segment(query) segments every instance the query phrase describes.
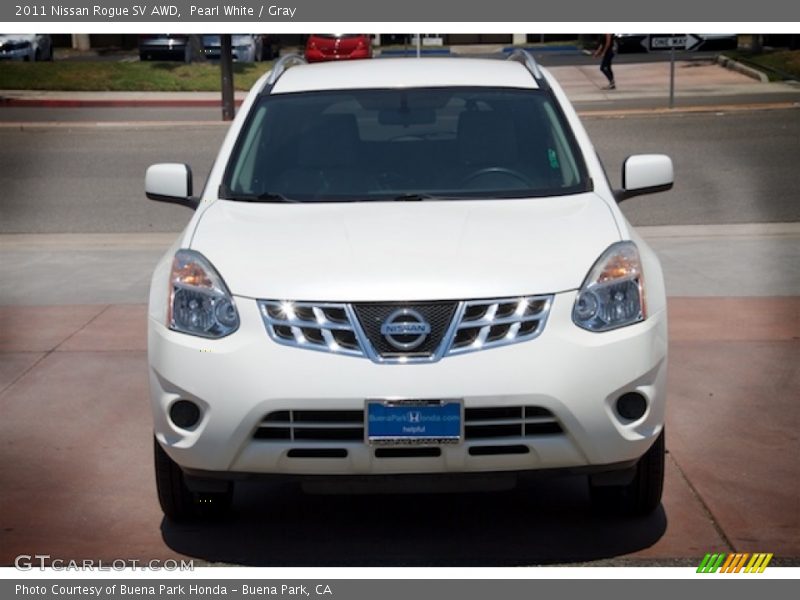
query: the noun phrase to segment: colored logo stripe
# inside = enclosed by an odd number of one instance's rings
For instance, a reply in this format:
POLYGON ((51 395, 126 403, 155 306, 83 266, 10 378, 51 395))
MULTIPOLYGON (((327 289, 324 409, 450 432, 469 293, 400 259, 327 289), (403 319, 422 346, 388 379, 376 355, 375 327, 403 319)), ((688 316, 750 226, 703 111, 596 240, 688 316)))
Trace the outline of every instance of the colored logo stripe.
POLYGON ((726 555, 723 553, 706 554, 697 570, 698 573, 711 573, 716 572, 725 559, 726 555))
POLYGON ((735 558, 738 555, 732 554, 728 554, 727 558, 721 568, 721 572, 730 572, 729 569, 733 563, 735 558))
POLYGON ((699 573, 704 573, 711 556, 711 554, 707 553, 702 560, 696 572, 699 573))
POLYGON ((773 555, 771 554, 765 554, 754 554, 753 557, 748 565, 745 569, 745 573, 762 573, 771 559, 773 555))
POLYGON ((773 553, 735 553, 731 554, 721 553, 707 553, 702 560, 697 569, 697 573, 714 573, 718 571, 721 573, 738 573, 743 571, 745 573, 763 573, 773 556, 773 553))

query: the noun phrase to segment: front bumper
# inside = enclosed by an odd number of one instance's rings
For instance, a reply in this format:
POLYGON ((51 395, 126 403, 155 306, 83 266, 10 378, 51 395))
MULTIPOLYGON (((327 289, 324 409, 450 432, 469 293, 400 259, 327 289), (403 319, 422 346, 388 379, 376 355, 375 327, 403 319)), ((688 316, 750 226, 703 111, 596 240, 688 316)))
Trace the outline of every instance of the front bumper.
POLYGON ((627 463, 643 455, 661 431, 664 418, 666 367, 666 313, 655 313, 642 323, 605 333, 591 333, 575 327, 570 318, 576 292, 556 294, 547 324, 540 337, 527 342, 451 357, 432 364, 379 365, 363 358, 341 356, 281 346, 269 339, 254 299, 236 298, 242 324, 237 332, 220 340, 208 340, 173 332, 151 318, 149 325, 149 351, 151 398, 157 439, 171 458, 187 471, 229 473, 233 479, 245 474, 322 475, 370 475, 502 472, 586 467, 627 463), (465 408, 524 407, 551 412, 561 430, 498 438, 483 436, 421 452, 385 452, 360 440, 257 439, 255 435, 267 414, 289 411, 363 411, 366 398, 462 398, 465 408), (178 399, 192 400, 202 408, 202 420, 190 431, 177 428, 167 417, 170 406, 178 399), (649 405, 643 417, 630 423, 617 415, 614 404, 619 395, 634 391, 644 395, 649 405))

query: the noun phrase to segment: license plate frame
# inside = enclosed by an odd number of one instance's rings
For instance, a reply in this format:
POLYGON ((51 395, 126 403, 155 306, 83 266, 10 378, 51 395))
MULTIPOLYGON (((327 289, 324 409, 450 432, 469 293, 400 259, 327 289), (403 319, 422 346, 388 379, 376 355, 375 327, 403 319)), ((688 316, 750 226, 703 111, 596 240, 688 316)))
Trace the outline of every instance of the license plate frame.
POLYGON ((365 444, 387 446, 396 445, 444 445, 459 444, 464 438, 464 404, 462 399, 367 399, 365 403, 364 418, 364 428, 365 444))

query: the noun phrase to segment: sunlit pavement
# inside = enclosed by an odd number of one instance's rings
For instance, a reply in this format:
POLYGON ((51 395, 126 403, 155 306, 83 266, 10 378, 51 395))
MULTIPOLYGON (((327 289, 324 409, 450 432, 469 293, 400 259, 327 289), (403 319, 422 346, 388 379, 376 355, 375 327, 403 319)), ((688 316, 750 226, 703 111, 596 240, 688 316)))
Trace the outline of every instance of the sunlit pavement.
MULTIPOLYGON (((130 262, 123 271, 133 281, 123 298, 108 293, 104 304, 87 303, 65 262, 57 272, 43 267, 29 291, 50 304, 32 305, 22 296, 0 309, 0 564, 10 565, 18 554, 47 553, 57 558, 152 559, 186 556, 216 563, 279 565, 517 565, 602 560, 699 559, 708 551, 769 552, 800 565, 800 470, 798 432, 800 417, 800 281, 796 269, 800 235, 797 224, 692 228, 642 228, 662 257, 670 290, 670 364, 667 433, 667 480, 662 509, 647 519, 627 520, 597 516, 591 510, 583 478, 549 479, 529 489, 499 494, 340 497, 308 496, 286 485, 250 484, 239 487, 233 515, 226 521, 180 527, 163 520, 155 497, 147 384, 144 298, 149 267, 169 241, 168 234, 149 238, 149 246, 135 236, 117 238, 130 262)), ((112 288, 113 255, 114 238, 27 236, 34 263, 37 253, 94 244, 94 279, 83 274, 88 293, 102 299, 103 288, 112 288)), ((3 268, 3 296, 16 290, 13 269, 3 268)), ((0 236, 0 249, 11 236, 0 236)))

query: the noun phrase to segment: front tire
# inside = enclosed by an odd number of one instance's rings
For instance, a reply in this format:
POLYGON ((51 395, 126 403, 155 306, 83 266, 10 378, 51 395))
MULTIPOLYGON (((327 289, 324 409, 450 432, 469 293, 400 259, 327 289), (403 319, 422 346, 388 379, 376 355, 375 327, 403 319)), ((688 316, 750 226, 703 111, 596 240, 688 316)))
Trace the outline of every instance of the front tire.
POLYGON ((608 512, 630 516, 642 516, 650 514, 656 510, 661 502, 665 469, 665 434, 663 430, 649 450, 642 456, 636 466, 636 470, 633 480, 627 485, 595 485, 590 478, 590 493, 593 506, 603 512, 608 512))
POLYGON ((194 493, 187 487, 183 471, 166 453, 154 437, 154 456, 156 484, 160 506, 164 514, 170 519, 177 522, 191 520, 199 517, 220 516, 227 512, 231 504, 233 487, 230 483, 226 492, 216 493, 194 493))

